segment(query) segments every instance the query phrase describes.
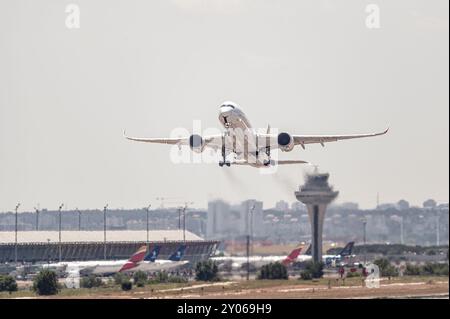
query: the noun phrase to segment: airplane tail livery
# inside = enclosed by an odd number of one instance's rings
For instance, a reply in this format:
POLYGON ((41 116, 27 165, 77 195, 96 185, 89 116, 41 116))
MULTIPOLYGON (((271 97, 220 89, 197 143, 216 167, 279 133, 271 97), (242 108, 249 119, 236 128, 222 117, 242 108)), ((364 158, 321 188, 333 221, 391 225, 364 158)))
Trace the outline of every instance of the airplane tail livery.
POLYGON ((299 248, 295 248, 282 262, 282 264, 286 266, 295 261, 299 255, 302 249, 302 247, 297 247, 299 248))
POLYGON ((119 271, 120 272, 122 272, 136 267, 141 262, 142 262, 146 254, 147 248, 146 246, 141 246, 138 251, 133 254, 130 258, 122 267, 119 271))
POLYGON ((186 247, 187 246, 183 245, 179 247, 176 252, 169 257, 169 260, 172 261, 181 261, 182 257, 183 258, 186 247))
POLYGON ((349 242, 342 250, 339 254, 339 255, 343 257, 346 256, 351 256, 354 244, 354 242, 349 242))
POLYGON ((159 254, 161 246, 156 246, 149 252, 150 253, 145 256, 144 261, 155 262, 159 254))

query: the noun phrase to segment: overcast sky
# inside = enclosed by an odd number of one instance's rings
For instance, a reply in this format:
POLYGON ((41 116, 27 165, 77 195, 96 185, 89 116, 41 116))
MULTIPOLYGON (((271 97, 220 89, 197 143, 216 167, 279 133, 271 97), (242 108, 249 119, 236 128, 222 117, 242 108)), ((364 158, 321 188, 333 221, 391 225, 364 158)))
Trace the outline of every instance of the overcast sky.
POLYGON ((378 191, 382 202, 395 202, 403 198, 418 206, 428 198, 448 203, 449 181, 448 0, 349 1, 186 0, 114 1, 0 0, 0 211, 12 211, 17 202, 22 202, 22 210, 31 210, 35 205, 55 210, 62 201, 70 208, 100 208, 107 202, 112 207, 143 207, 149 203, 158 204, 157 197, 171 197, 195 202, 195 206, 204 207, 209 199, 220 198, 236 202, 250 198, 263 200, 267 209, 280 199, 295 202, 294 192, 303 179, 305 166, 281 167, 276 175, 261 175, 258 170, 248 167, 219 168, 217 164, 171 164, 169 146, 134 143, 122 139, 122 130, 137 136, 169 136, 174 128, 181 127, 191 130, 193 120, 202 120, 202 128, 220 128, 218 118, 219 105, 226 100, 238 102, 255 127, 271 126, 296 134, 341 134, 380 131, 390 126, 388 136, 311 146, 279 155, 284 159, 301 159, 313 162, 331 174, 330 181, 340 193, 338 202, 354 201, 364 208, 374 208, 378 191), (80 10, 80 29, 69 29, 66 25, 66 5, 76 3, 80 10), (380 29, 370 29, 366 25, 368 3, 378 4, 380 11, 380 29))

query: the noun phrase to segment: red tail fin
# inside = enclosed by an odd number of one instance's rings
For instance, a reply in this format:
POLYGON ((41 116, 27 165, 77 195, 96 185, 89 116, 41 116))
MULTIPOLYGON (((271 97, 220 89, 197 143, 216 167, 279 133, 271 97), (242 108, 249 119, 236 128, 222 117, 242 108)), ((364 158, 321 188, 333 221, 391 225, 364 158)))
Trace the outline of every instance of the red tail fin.
POLYGON ((134 268, 141 262, 142 262, 146 254, 147 248, 146 246, 141 246, 138 251, 133 254, 130 258, 122 267, 119 271, 120 272, 134 268))
POLYGON ((294 249, 282 262, 282 264, 286 266, 295 261, 299 255, 302 249, 302 247, 301 247, 294 249))

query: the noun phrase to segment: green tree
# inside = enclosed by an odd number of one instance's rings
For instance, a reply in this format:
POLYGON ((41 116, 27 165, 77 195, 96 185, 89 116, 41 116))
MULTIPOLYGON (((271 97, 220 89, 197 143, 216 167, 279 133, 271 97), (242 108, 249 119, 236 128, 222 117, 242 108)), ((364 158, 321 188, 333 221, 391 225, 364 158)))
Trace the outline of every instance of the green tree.
POLYGON ((216 263, 214 261, 210 260, 205 260, 207 261, 202 261, 197 263, 195 271, 196 274, 195 279, 199 281, 214 281, 219 280, 218 275, 218 267, 216 263))
POLYGON ((393 266, 391 264, 388 260, 384 258, 381 258, 374 261, 374 264, 378 266, 382 277, 391 277, 398 276, 398 270, 393 266))
POLYGON ((144 287, 148 279, 148 276, 146 272, 140 271, 138 271, 133 274, 133 280, 134 284, 138 286, 139 287, 144 287))
POLYGON ((103 284, 102 280, 99 278, 93 275, 89 275, 88 277, 83 277, 80 282, 80 286, 83 288, 90 288, 101 287, 103 284))
POLYGON ((313 261, 309 261, 305 263, 305 268, 303 272, 301 273, 305 273, 304 277, 307 278, 311 277, 311 279, 315 279, 320 278, 323 276, 323 270, 324 266, 323 262, 314 263, 313 261))
POLYGON ((122 282, 129 280, 128 276, 123 273, 119 272, 114 275, 114 280, 115 284, 120 285, 122 284, 122 282))
POLYGON ((54 295, 58 293, 60 288, 59 287, 58 280, 57 276, 55 272, 47 269, 42 269, 37 275, 34 279, 33 284, 33 290, 39 295, 54 295))
POLYGON ((7 291, 11 293, 12 292, 17 291, 18 288, 16 280, 11 276, 7 275, 0 275, 0 292, 3 291, 7 291))
POLYGON ((404 275, 417 276, 422 274, 422 270, 420 266, 409 264, 408 265, 407 263, 406 268, 404 272, 404 275))
POLYGON ((270 263, 261 267, 260 273, 258 275, 258 279, 288 279, 288 275, 286 266, 278 262, 274 262, 276 263, 270 263))

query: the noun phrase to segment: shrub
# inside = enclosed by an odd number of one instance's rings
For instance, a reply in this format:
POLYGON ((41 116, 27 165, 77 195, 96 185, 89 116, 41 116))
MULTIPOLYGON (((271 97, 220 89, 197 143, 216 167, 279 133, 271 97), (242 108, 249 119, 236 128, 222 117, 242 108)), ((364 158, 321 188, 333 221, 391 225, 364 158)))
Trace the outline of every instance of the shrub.
POLYGON ((300 273, 300 278, 303 280, 311 280, 313 279, 311 271, 307 270, 305 270, 300 273))
POLYGON ((18 290, 16 289, 18 289, 16 280, 11 276, 7 275, 0 275, 0 292, 4 291, 13 292, 18 290))
POLYGON ((430 263, 428 263, 424 265, 422 269, 422 274, 428 275, 447 276, 449 275, 449 271, 448 264, 430 263))
POLYGON ((398 270, 393 266, 392 266, 388 260, 384 258, 381 258, 374 261, 374 264, 378 266, 380 271, 381 276, 386 277, 393 277, 398 276, 398 270))
POLYGON ((262 266, 262 267, 259 274, 258 275, 258 279, 288 279, 288 275, 286 266, 278 262, 274 263, 272 263, 262 266))
POLYGON ((216 263, 214 261, 210 260, 205 260, 207 261, 202 261, 198 263, 197 263, 195 271, 196 275, 195 278, 199 281, 214 281, 219 280, 218 275, 218 267, 216 263))
POLYGON ((133 285, 131 281, 129 280, 124 280, 126 281, 122 281, 121 285, 121 289, 124 291, 129 291, 131 290, 133 285))
POLYGON ((133 280, 134 284, 135 284, 139 287, 144 287, 146 282, 147 282, 148 278, 148 274, 142 271, 136 271, 133 276, 133 280))
POLYGON ((114 275, 114 280, 115 284, 120 285, 122 284, 122 282, 129 280, 128 276, 123 273, 122 273, 119 272, 114 275))
POLYGON ((418 276, 422 274, 422 270, 420 266, 409 264, 408 265, 407 263, 406 268, 404 272, 404 275, 418 276))
POLYGON ((357 271, 353 272, 349 271, 348 273, 347 271, 346 277, 348 278, 361 277, 361 273, 357 271))
POLYGON ((34 279, 33 284, 33 290, 39 295, 56 295, 59 291, 59 286, 57 276, 55 272, 47 269, 42 269, 37 275, 34 279))
POLYGON ((92 275, 91 275, 87 277, 83 277, 80 282, 80 286, 83 288, 89 288, 99 287, 103 285, 103 283, 101 279, 92 275))
POLYGON ((186 283, 188 282, 188 278, 187 278, 180 276, 172 276, 168 278, 168 282, 171 283, 186 283))
POLYGON ((324 265, 323 262, 314 263, 313 261, 310 261, 305 263, 305 270, 302 272, 309 272, 313 280, 314 279, 321 278, 323 275, 323 269, 324 265))

